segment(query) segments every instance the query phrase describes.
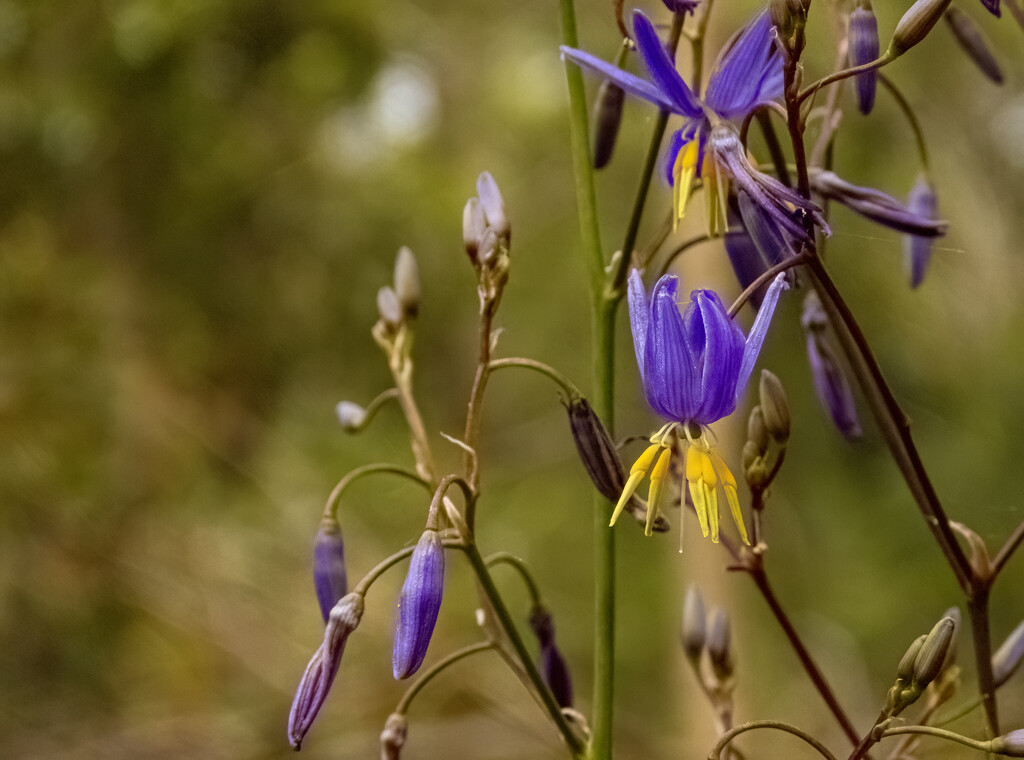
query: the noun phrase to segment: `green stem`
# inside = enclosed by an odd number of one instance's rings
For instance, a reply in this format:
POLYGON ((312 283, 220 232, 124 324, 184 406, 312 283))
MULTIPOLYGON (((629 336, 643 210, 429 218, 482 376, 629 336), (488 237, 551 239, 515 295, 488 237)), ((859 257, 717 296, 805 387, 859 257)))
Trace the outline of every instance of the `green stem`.
POLYGON ((328 498, 324 510, 324 516, 336 519, 341 497, 350 485, 357 480, 365 476, 378 473, 394 474, 411 480, 423 486, 427 491, 432 493, 432 486, 416 472, 408 468, 386 463, 376 463, 362 466, 354 469, 345 475, 335 486, 328 498))
POLYGON ((836 760, 835 756, 817 739, 803 730, 784 722, 772 720, 759 720, 749 722, 736 727, 724 733, 713 748, 708 754, 708 760, 718 760, 727 744, 737 736, 748 731, 759 729, 774 729, 789 733, 796 736, 814 748, 821 755, 828 760, 836 760))
POLYGON ((508 552, 499 552, 486 558, 485 563, 487 567, 492 567, 498 564, 505 564, 509 565, 515 569, 521 577, 526 585, 533 604, 538 605, 541 599, 539 588, 529 569, 524 560, 508 552))
POLYGON ((883 738, 904 734, 912 734, 925 735, 952 741, 974 749, 986 752, 991 752, 991 742, 972 739, 950 731, 930 726, 899 726, 885 729, 882 734, 883 738))
POLYGON ((562 374, 549 365, 535 360, 519 357, 513 357, 491 361, 487 367, 490 372, 509 367, 520 367, 533 370, 548 377, 560 386, 567 396, 582 395, 576 386, 562 374))
POLYGON ((839 71, 825 77, 813 83, 801 91, 796 99, 797 104, 801 104, 809 97, 813 95, 821 88, 829 84, 860 74, 876 70, 895 60, 896 56, 887 51, 876 60, 864 64, 839 71))
POLYGON ((410 704, 419 692, 438 674, 458 661, 476 653, 490 650, 495 647, 491 642, 485 641, 464 647, 451 653, 423 673, 410 687, 405 693, 398 704, 394 712, 403 715, 407 713, 410 704))
MULTIPOLYGON (((415 549, 415 546, 409 546, 391 555, 380 562, 362 578, 352 592, 365 596, 370 586, 386 571, 411 555, 415 549)), ((442 542, 445 548, 463 549, 463 545, 460 541, 447 539, 442 542)))
POLYGON ((1024 540, 1024 520, 1016 528, 1000 549, 996 555, 992 562, 992 573, 993 579, 998 575, 1015 552, 1024 540))

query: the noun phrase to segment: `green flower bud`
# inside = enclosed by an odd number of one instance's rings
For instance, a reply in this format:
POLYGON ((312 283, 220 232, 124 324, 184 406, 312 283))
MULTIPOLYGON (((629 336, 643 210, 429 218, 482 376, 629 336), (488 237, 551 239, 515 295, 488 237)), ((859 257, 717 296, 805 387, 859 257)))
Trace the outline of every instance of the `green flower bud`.
POLYGON ((918 0, 903 16, 897 25, 892 37, 886 55, 894 58, 901 55, 924 39, 939 20, 950 4, 951 0, 918 0))
POLYGON ((954 620, 950 617, 943 617, 933 628, 922 645, 914 664, 912 684, 921 689, 928 685, 940 672, 953 639, 955 628, 954 620))
POLYGON ((912 643, 899 663, 897 670, 897 679, 908 682, 912 679, 914 671, 914 665, 923 644, 928 635, 922 634, 912 643))
POLYGON ((788 439, 790 432, 790 412, 787 396, 784 388, 778 377, 767 370, 762 370, 759 386, 759 393, 765 428, 770 436, 778 443, 785 443, 788 439))

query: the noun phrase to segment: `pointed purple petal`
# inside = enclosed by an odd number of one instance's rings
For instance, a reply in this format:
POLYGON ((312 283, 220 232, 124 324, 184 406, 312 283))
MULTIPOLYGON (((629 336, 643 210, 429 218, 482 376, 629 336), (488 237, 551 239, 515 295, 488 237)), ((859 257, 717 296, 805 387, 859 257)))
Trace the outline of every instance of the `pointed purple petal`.
POLYGON ((660 414, 668 419, 682 422, 691 418, 696 410, 699 402, 699 373, 689 346, 683 319, 675 302, 677 287, 677 277, 667 274, 658 281, 652 293, 650 323, 645 358, 645 388, 649 403, 660 414))
POLYGON ((736 385, 736 394, 737 400, 742 393, 751 374, 765 338, 776 306, 782 291, 790 286, 786 281, 786 273, 782 272, 775 279, 769 287, 747 339, 744 349, 742 362, 736 385))
POLYGON ((647 339, 650 307, 639 270, 633 269, 629 275, 627 297, 632 334, 637 362, 642 382, 645 378, 644 363, 647 339))
POLYGON ((717 294, 708 289, 694 292, 692 297, 695 303, 694 318, 702 320, 704 336, 703 365, 700 388, 701 403, 696 414, 696 421, 703 424, 709 424, 729 414, 734 410, 736 402, 736 384, 744 354, 744 341, 742 333, 731 319, 717 294))
POLYGON ((703 115, 703 111, 698 101, 680 76, 650 21, 639 11, 633 11, 634 31, 637 45, 650 77, 657 87, 674 105, 671 110, 688 117, 695 118, 703 115))
POLYGON ((747 113, 759 102, 775 99, 782 94, 782 63, 771 38, 771 23, 766 11, 761 11, 740 34, 718 61, 710 78, 705 97, 707 104, 717 113, 727 119, 736 118, 747 113))
POLYGON ((592 71, 613 82, 630 94, 648 101, 665 110, 674 111, 674 104, 652 84, 626 71, 583 51, 563 46, 560 49, 563 55, 581 67, 592 71))

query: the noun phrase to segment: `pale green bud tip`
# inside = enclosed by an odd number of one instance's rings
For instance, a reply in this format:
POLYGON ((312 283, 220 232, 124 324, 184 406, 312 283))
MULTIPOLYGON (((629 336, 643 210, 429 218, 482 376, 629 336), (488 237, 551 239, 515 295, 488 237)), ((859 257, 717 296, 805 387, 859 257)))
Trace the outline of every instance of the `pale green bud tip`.
POLYGON ((759 385, 759 392, 765 427, 769 435, 779 443, 784 443, 789 437, 791 420, 788 399, 784 388, 779 378, 768 370, 762 370, 759 385))
POLYGON ((904 53, 912 47, 922 41, 940 19, 950 4, 951 0, 917 0, 911 8, 905 13, 896 27, 886 55, 894 58, 904 53))
POLYGON ((347 432, 355 432, 359 430, 366 421, 367 412, 364 408, 352 402, 343 400, 336 405, 336 415, 343 429, 347 432))
POLYGON ((913 677, 914 669, 914 665, 922 646, 928 636, 922 633, 910 646, 899 663, 897 670, 897 677, 902 680, 909 681, 913 677))
POLYGON ((1018 729, 996 738, 991 741, 991 751, 996 754, 1011 757, 1024 757, 1024 729, 1018 729))
POLYGON ((701 594, 695 585, 691 585, 687 591, 683 609, 682 632, 682 643, 684 651, 689 659, 696 660, 700 655, 706 641, 706 624, 705 607, 701 594))
POLYGON ((769 438, 765 418, 764 411, 761 406, 757 406, 751 412, 748 419, 748 429, 747 442, 754 444, 758 453, 763 453, 768 448, 769 438))
POLYGON ((954 636, 955 626, 954 620, 950 617, 945 617, 936 623, 932 630, 927 636, 914 663, 913 681, 918 687, 923 688, 939 674, 954 636))
POLYGON ((381 320, 391 327, 397 327, 401 324, 402 318, 402 309, 397 295, 393 289, 388 286, 384 286, 378 291, 377 298, 377 304, 378 310, 381 320))
POLYGON ((399 760, 403 748, 407 738, 408 724, 406 716, 400 713, 392 713, 386 721, 384 729, 380 736, 381 760, 399 760))
POLYGON ((706 646, 714 673, 720 679, 725 679, 732 675, 734 668, 731 649, 730 621, 728 615, 723 610, 715 608, 711 613, 706 642, 706 646))
POLYGON ((414 317, 418 311, 421 293, 418 266, 413 252, 407 247, 403 246, 399 250, 396 258, 394 274, 394 289, 400 304, 406 314, 414 317))

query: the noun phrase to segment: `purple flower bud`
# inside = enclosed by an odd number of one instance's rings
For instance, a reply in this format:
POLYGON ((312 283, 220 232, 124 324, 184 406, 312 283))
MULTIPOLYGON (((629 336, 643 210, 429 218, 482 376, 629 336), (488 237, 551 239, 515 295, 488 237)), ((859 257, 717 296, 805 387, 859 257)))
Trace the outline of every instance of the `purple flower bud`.
POLYGON ((682 645, 687 658, 692 662, 697 662, 703 650, 707 636, 705 608, 702 596, 695 584, 691 584, 686 593, 683 609, 682 628, 682 645))
POLYGON ((304 737, 311 726, 325 700, 337 673, 348 637, 358 626, 364 610, 363 594, 351 593, 341 599, 330 612, 322 643, 308 664, 293 701, 289 717, 288 736, 292 747, 298 750, 304 737))
MULTIPOLYGON (((851 66, 859 66, 875 60, 879 57, 879 40, 877 22, 869 0, 862 0, 850 14, 848 31, 849 61, 851 66)), ((866 115, 872 110, 875 101, 876 83, 876 71, 871 71, 856 75, 856 91, 859 110, 866 115)))
POLYGON ((342 427, 345 431, 350 433, 357 432, 363 425, 366 421, 367 415, 366 409, 352 402, 344 400, 338 403, 335 410, 337 418, 342 427))
POLYGON ((830 415, 838 430, 848 439, 857 438, 862 434, 851 388, 825 332, 828 322, 817 295, 811 292, 805 300, 802 322, 806 335, 808 356, 817 395, 823 407, 830 415))
POLYGON ((961 47, 988 78, 997 84, 1003 84, 1004 76, 1000 66, 989 46, 981 29, 967 14, 955 7, 949 7, 946 12, 944 17, 961 47))
POLYGON ((1022 622, 1006 639, 992 657, 993 681, 993 686, 997 688, 1005 683, 1014 673, 1024 658, 1024 622, 1022 622))
MULTIPOLYGON (((912 288, 918 287, 924 279, 932 253, 932 239, 918 235, 907 235, 904 239, 904 263, 912 288)), ((937 197, 926 175, 922 173, 911 192, 908 201, 908 209, 918 217, 934 219, 938 213, 937 197)))
POLYGON ((557 703, 562 707, 573 707, 573 690, 571 678, 567 663, 554 642, 554 626, 552 617, 549 611, 538 603, 531 612, 529 622, 531 628, 537 637, 540 644, 540 656, 541 672, 557 703))
POLYGON ((991 752, 999 755, 1011 757, 1024 757, 1024 729, 1018 729, 996 738, 991 741, 991 752))
POLYGON ((442 599, 444 576, 444 548, 439 532, 429 528, 423 532, 411 557, 408 573, 400 594, 394 631, 393 666, 394 679, 401 680, 410 677, 419 669, 425 657, 438 615, 442 599))
POLYGON ((837 201, 859 214, 879 224, 901 232, 928 238, 944 235, 948 226, 945 221, 936 219, 936 210, 914 205, 913 194, 909 204, 905 205, 893 197, 874 188, 857 186, 844 180, 831 171, 814 171, 811 175, 811 188, 821 196, 837 201))
POLYGON ((347 580, 344 556, 344 548, 340 526, 333 516, 325 516, 322 521, 314 543, 313 575, 316 592, 324 621, 326 624, 331 611, 337 603, 347 592, 347 580))
POLYGON ((485 171, 481 173, 477 181, 477 191, 481 206, 488 226, 493 229, 498 237, 507 239, 510 232, 510 226, 506 213, 504 200, 496 182, 490 173, 485 171))

